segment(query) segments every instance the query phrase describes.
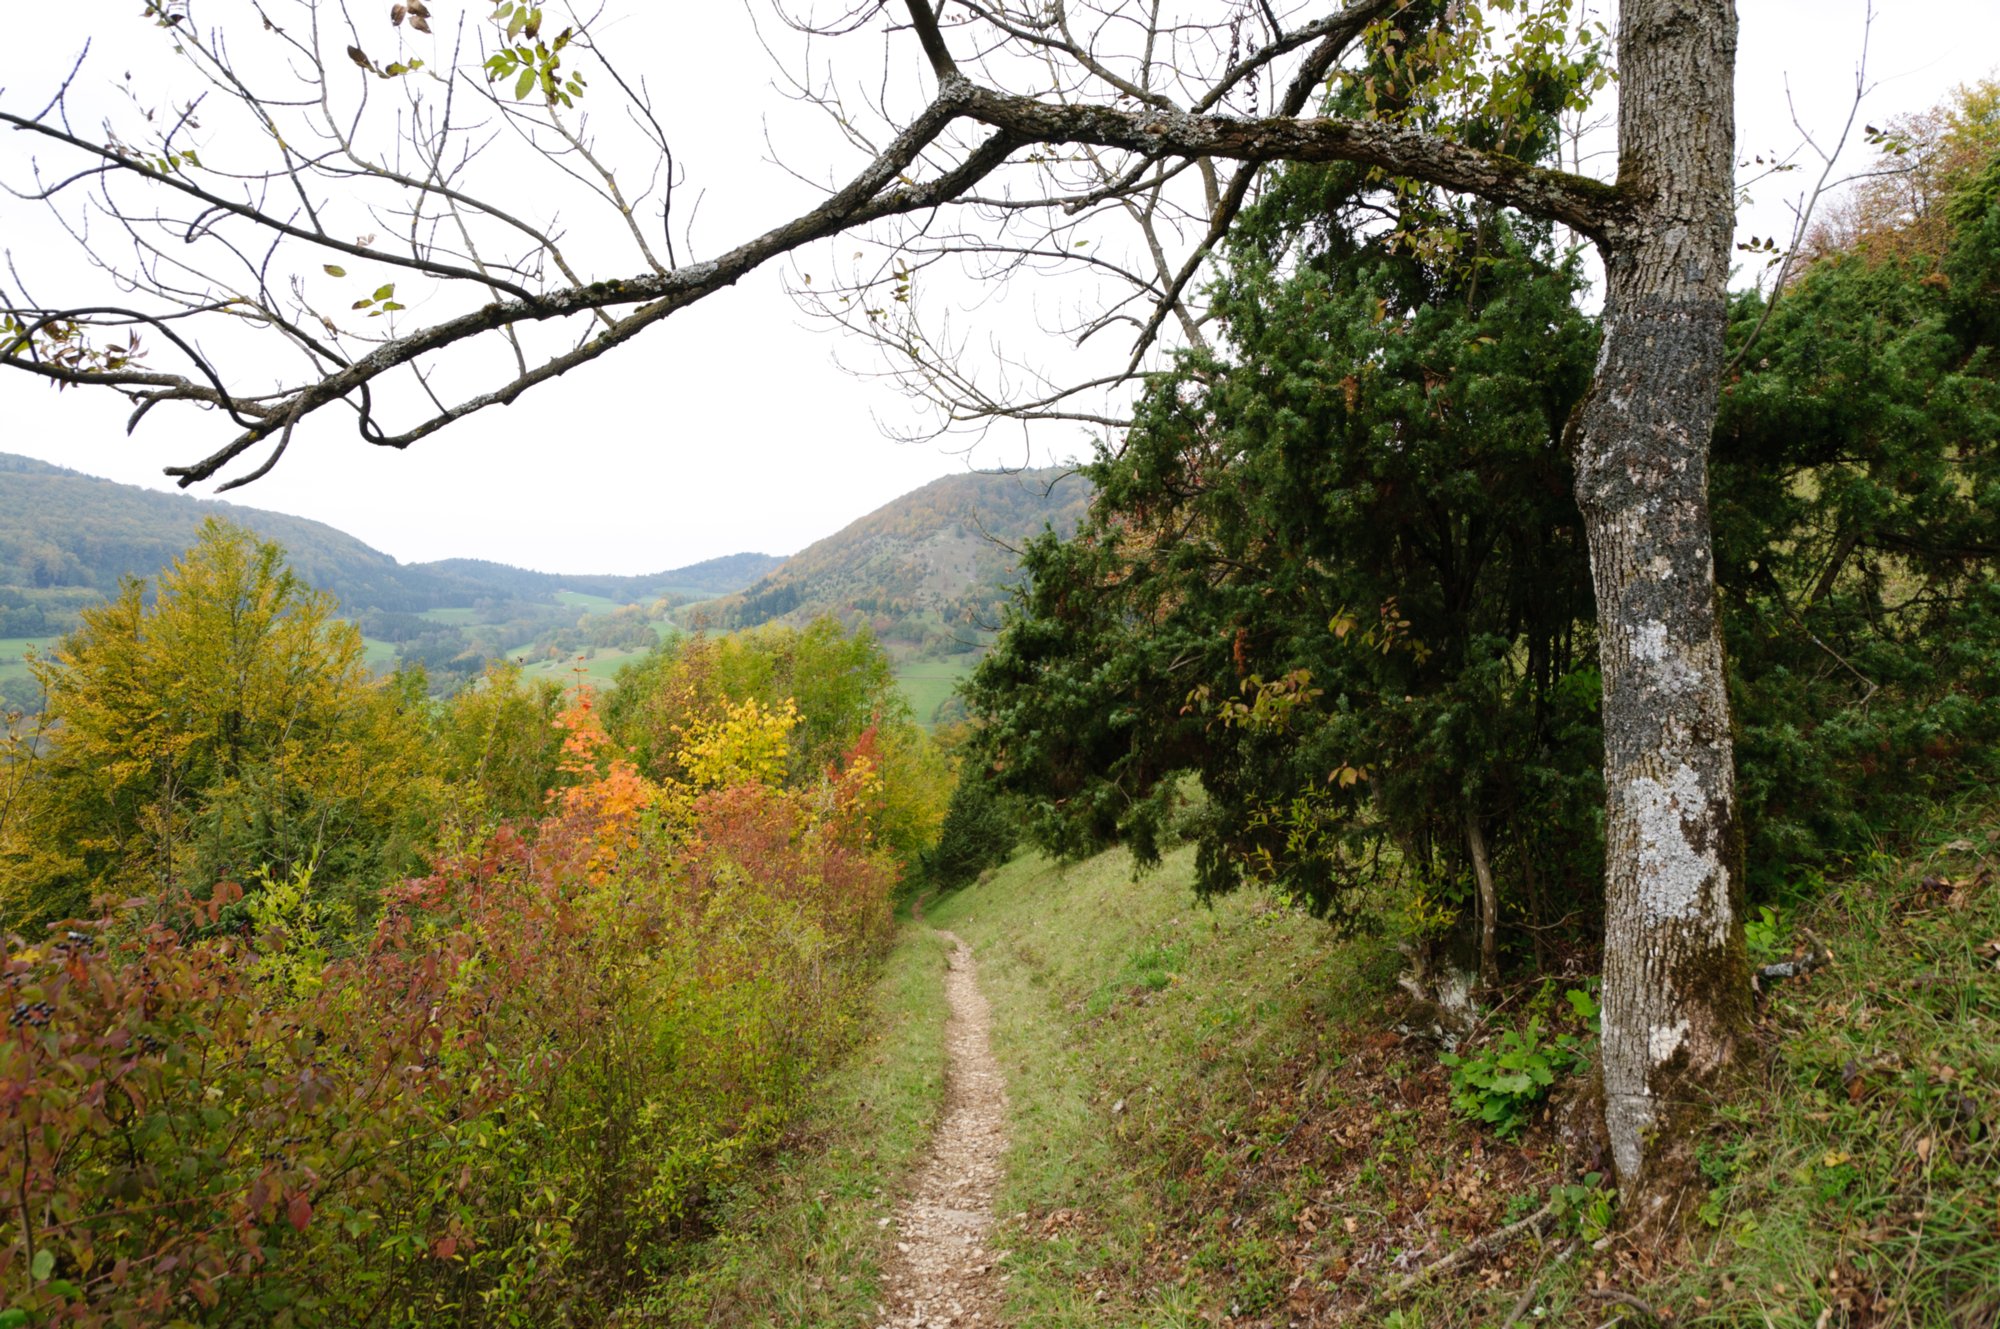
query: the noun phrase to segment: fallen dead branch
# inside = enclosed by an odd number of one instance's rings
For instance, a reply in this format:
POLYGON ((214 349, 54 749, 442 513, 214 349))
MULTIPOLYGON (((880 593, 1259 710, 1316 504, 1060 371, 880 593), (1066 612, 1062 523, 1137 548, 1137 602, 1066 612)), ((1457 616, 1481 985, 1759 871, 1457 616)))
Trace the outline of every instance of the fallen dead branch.
POLYGON ((1573 1239, 1562 1247, 1551 1261, 1538 1271, 1502 1323, 1500 1329, 1511 1329, 1532 1306, 1544 1280, 1551 1271, 1559 1268, 1573 1256, 1578 1248, 1579 1243, 1573 1239))
POLYGON ((1585 1295, 1594 1300, 1611 1302, 1644 1315, 1657 1324, 1663 1318, 1659 1309, 1652 1304, 1634 1295, 1610 1288, 1586 1289, 1585 1295))
POLYGON ((1485 1256, 1526 1235, 1539 1235, 1555 1219, 1555 1206, 1552 1202, 1526 1217, 1492 1232, 1418 1269, 1403 1279, 1393 1288, 1377 1297, 1377 1301, 1392 1301, 1401 1299, 1432 1279, 1485 1256))
POLYGON ((1833 958, 1831 950, 1818 938, 1808 933, 1806 951, 1789 959, 1764 966, 1753 973, 1753 987, 1761 993, 1764 983, 1801 977, 1831 962, 1833 958))

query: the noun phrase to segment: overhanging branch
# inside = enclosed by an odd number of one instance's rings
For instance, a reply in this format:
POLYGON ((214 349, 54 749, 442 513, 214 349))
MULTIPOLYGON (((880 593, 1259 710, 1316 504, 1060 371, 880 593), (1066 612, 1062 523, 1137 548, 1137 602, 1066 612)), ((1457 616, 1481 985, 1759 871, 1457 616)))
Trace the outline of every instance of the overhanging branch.
POLYGON ((1477 149, 1435 135, 1377 122, 1336 118, 1296 119, 1284 117, 1253 119, 1088 105, 1058 105, 997 92, 960 81, 966 116, 1030 142, 1091 145, 1123 149, 1151 157, 1208 157, 1250 162, 1351 162, 1375 167, 1560 222, 1601 244, 1611 242, 1627 210, 1616 186, 1477 149))

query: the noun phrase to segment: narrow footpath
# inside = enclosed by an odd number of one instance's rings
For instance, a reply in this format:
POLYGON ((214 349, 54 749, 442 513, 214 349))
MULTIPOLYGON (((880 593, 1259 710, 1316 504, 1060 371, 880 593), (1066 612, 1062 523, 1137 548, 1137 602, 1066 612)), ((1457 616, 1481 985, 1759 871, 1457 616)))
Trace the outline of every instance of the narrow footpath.
POLYGON ((1000 1326, 1001 1276, 987 1243, 993 1227, 993 1200, 1007 1143, 1005 1085, 989 1044, 990 1011, 978 988, 972 952, 957 936, 941 933, 951 944, 946 985, 949 1014, 945 1034, 948 1057, 945 1112, 927 1161, 894 1218, 896 1251, 885 1273, 882 1329, 936 1329, 943 1326, 1000 1326))

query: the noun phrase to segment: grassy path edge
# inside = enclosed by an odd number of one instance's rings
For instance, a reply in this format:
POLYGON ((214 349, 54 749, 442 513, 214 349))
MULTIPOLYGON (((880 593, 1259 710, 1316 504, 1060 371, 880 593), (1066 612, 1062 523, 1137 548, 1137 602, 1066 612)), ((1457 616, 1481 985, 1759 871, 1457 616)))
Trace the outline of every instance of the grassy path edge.
POLYGON ((944 1107, 947 943, 922 922, 905 922, 862 1016, 868 1031, 827 1078, 807 1091, 812 1100, 783 1146, 753 1179, 716 1204, 712 1235, 697 1245, 674 1275, 660 1283, 643 1322, 713 1326, 873 1325, 881 1295, 882 1255, 894 1237, 887 1224, 907 1174, 921 1161, 944 1107))

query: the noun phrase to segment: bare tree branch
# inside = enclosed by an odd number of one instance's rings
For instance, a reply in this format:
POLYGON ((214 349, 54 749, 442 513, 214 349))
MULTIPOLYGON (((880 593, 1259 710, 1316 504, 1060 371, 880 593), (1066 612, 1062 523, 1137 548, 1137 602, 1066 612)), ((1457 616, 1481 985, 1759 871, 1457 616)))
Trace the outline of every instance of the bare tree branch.
POLYGON ((0 126, 84 162, 9 193, 57 210, 59 223, 128 299, 42 303, 8 296, 0 365, 66 385, 107 387, 132 401, 132 428, 163 402, 222 409, 240 432, 199 460, 167 469, 185 485, 214 479, 266 443, 272 451, 231 486, 267 473, 300 427, 334 402, 347 403, 366 442, 398 449, 561 376, 768 263, 838 235, 861 235, 887 257, 847 281, 797 291, 809 307, 880 346, 904 391, 940 410, 943 429, 1042 419, 1122 428, 1117 396, 1169 346, 1205 346, 1201 277, 1270 162, 1352 162, 1555 219, 1601 242, 1614 242, 1626 202, 1615 187, 1389 121, 1306 114, 1364 33, 1392 22, 1410 0, 1360 0, 1328 6, 1233 1, 1219 17, 1162 12, 1166 0, 902 1, 902 29, 879 0, 814 20, 779 16, 807 41, 805 64, 783 74, 791 97, 823 111, 864 159, 815 205, 706 262, 679 261, 667 228, 682 174, 642 83, 620 75, 579 17, 559 35, 523 29, 525 10, 468 46, 464 23, 441 70, 405 47, 378 61, 340 0, 293 0, 283 12, 252 11, 290 65, 291 85, 265 87, 285 61, 237 61, 220 32, 198 31, 184 0, 149 0, 148 10, 207 93, 172 105, 142 146, 77 131, 68 115, 82 61, 34 114, 0 107, 0 126), (948 324, 926 330, 914 282, 950 256, 982 287, 1030 273, 1091 273, 1105 285, 1051 328, 1080 348, 1114 328, 1132 331, 1118 363, 1052 373, 998 346, 983 370, 960 360, 966 345, 948 324), (546 169, 635 246, 637 272, 594 279, 607 256, 524 212, 520 162, 546 169), (591 118, 572 113, 582 52, 602 61, 643 154, 636 194, 623 183, 635 164, 597 141, 591 118), (324 307, 316 267, 338 280, 348 259, 438 284, 420 321, 388 282, 347 310, 324 307), (879 82, 854 93, 814 63, 812 43, 855 35, 879 26, 886 44, 879 82), (491 342, 504 349, 506 369, 473 390, 449 389, 434 359, 491 342), (379 420, 385 375, 409 366, 424 413, 393 427, 379 420), (253 357, 237 368, 243 335, 263 330, 301 355, 305 368, 286 374, 253 357), (894 53, 913 31, 935 86, 917 109, 898 113, 912 80, 894 53), (527 334, 579 315, 597 325, 555 349, 527 334), (143 364, 136 324, 189 365, 143 364), (167 325, 195 315, 226 337, 210 346, 167 325), (214 142, 194 143, 218 108, 240 123, 214 142), (132 250, 121 257, 89 226, 105 217, 132 250), (654 193, 664 258, 639 208, 654 193), (91 339, 116 327, 127 344, 100 348, 91 339), (1123 251, 1106 239, 1122 226, 1137 242, 1123 251), (1258 114, 1223 113, 1247 99, 1258 114))

